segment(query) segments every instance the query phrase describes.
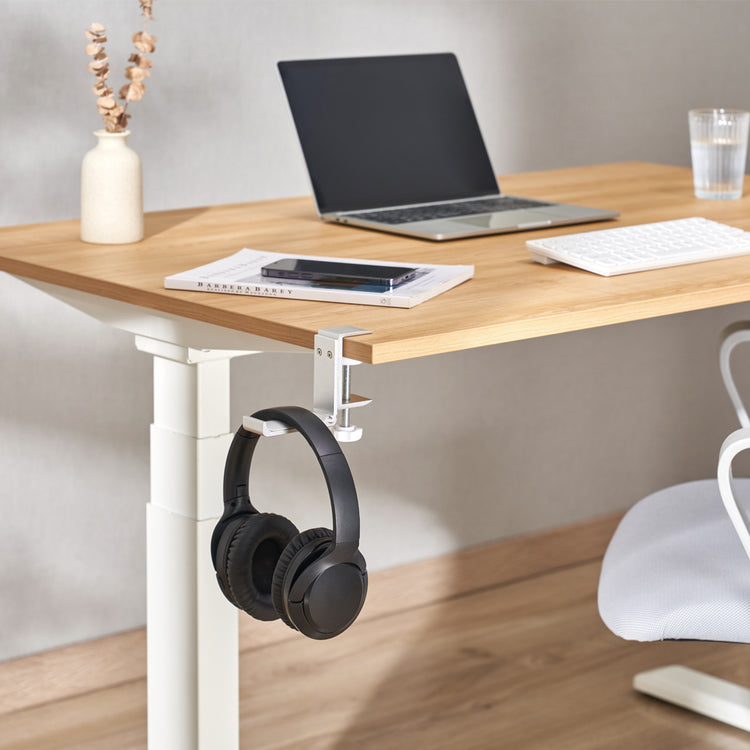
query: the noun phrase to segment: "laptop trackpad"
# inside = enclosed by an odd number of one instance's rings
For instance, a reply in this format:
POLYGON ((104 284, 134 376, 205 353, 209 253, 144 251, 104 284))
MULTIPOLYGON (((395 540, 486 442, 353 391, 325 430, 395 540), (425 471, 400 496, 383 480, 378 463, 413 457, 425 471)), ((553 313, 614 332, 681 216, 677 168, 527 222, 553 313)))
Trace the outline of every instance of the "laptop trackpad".
POLYGON ((538 211, 520 209, 515 210, 450 219, 452 221, 486 229, 498 229, 520 227, 548 226, 552 223, 549 217, 538 211))

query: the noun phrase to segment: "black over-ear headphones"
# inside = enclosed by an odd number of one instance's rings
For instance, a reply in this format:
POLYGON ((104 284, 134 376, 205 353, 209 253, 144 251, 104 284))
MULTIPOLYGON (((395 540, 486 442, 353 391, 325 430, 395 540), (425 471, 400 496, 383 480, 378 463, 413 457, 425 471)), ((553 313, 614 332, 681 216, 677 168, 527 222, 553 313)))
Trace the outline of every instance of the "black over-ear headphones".
POLYGON ((366 562, 359 550, 359 514, 356 490, 348 464, 336 440, 325 425, 315 414, 301 407, 288 406, 261 410, 251 416, 263 421, 278 420, 296 429, 311 446, 323 471, 330 498, 333 516, 333 530, 317 528, 301 532, 284 516, 256 511, 249 498, 248 478, 252 457, 260 436, 241 427, 236 433, 227 456, 224 475, 224 512, 212 535, 211 554, 221 590, 231 603, 259 620, 282 619, 286 624, 313 639, 326 639, 338 635, 353 623, 363 606, 367 589, 366 562))

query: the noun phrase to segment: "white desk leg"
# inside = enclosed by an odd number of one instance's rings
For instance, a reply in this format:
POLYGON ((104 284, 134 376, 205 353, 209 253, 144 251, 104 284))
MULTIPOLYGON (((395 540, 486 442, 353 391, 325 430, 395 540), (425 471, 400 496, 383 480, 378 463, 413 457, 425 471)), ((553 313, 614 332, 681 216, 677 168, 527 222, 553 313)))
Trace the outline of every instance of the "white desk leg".
POLYGON ((222 509, 221 489, 224 462, 232 436, 229 420, 229 358, 246 353, 199 351, 136 337, 137 347, 154 355, 154 420, 151 430, 151 495, 147 516, 148 747, 152 750, 239 750, 238 614, 219 591, 210 557, 210 537, 222 509))

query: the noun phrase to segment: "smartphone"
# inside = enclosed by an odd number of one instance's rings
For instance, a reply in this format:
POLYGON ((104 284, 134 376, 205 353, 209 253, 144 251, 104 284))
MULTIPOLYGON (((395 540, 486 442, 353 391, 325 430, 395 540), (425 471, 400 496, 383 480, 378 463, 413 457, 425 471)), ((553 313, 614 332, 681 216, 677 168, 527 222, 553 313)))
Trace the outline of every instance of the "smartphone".
POLYGON ((305 280, 323 284, 336 284, 378 286, 388 290, 392 289, 415 277, 418 269, 410 267, 362 264, 347 262, 327 261, 299 258, 285 258, 262 267, 262 275, 271 278, 305 280))

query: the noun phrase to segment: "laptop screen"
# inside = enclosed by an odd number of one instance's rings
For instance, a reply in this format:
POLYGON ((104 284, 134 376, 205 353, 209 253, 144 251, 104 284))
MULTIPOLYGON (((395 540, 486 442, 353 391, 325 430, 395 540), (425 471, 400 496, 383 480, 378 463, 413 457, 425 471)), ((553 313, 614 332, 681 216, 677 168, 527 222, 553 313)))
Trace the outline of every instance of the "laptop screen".
POLYGON ((346 211, 492 195, 499 190, 458 63, 453 54, 417 55, 279 62, 279 68, 320 212, 346 211))

